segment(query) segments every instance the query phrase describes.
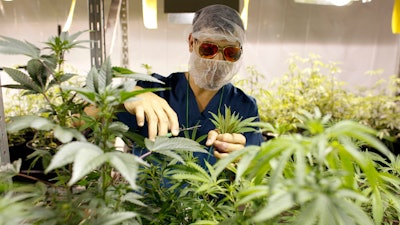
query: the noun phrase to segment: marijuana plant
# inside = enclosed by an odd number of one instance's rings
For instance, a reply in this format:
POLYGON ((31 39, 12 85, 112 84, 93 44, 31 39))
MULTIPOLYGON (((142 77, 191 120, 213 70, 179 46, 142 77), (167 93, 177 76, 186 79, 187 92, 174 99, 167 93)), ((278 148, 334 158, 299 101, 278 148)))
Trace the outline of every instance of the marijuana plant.
MULTIPOLYGON (((159 81, 147 75, 136 74, 124 68, 112 67, 108 58, 100 68, 94 68, 88 73, 84 87, 62 85, 63 81, 73 75, 63 74, 60 70, 60 64, 64 62, 62 57, 66 51, 78 45, 73 44, 77 34, 70 36, 66 33, 62 33, 60 37, 51 38, 47 44, 53 52, 48 56, 41 56, 38 52, 39 48, 27 42, 23 42, 10 38, 3 38, 7 41, 2 42, 2 51, 27 55, 31 57, 30 61, 36 69, 29 69, 27 74, 19 70, 9 68, 5 70, 19 84, 6 87, 27 89, 29 93, 41 94, 48 100, 49 112, 48 116, 30 115, 10 118, 7 126, 8 132, 17 132, 27 128, 50 133, 58 142, 52 154, 48 154, 49 158, 49 165, 45 167, 45 172, 56 172, 56 177, 53 183, 39 183, 40 188, 32 188, 28 191, 15 188, 14 183, 10 180, 10 188, 1 190, 0 195, 0 201, 14 201, 8 198, 11 194, 16 197, 16 209, 22 209, 25 204, 30 208, 27 214, 36 216, 24 218, 27 223, 34 224, 119 224, 123 222, 127 224, 138 224, 136 218, 143 204, 140 199, 140 195, 134 194, 139 192, 140 188, 137 184, 139 168, 151 166, 140 157, 122 152, 117 150, 114 143, 116 137, 123 137, 129 129, 126 125, 116 120, 116 113, 121 110, 121 105, 126 101, 133 101, 138 94, 157 89, 147 89, 132 91, 137 80, 159 81), (48 90, 54 86, 58 88, 58 96, 62 101, 51 102, 52 98, 48 98, 48 90), (83 108, 90 104, 98 110, 95 116, 85 114, 83 108), (114 77, 122 78, 126 81, 122 83, 113 82, 114 77), (77 100, 81 104, 77 104, 72 98, 77 100), (58 66, 49 63, 54 61, 58 66), (55 59, 48 62, 48 58, 55 59), (30 195, 39 197, 25 197, 30 195), (74 112, 80 112, 77 116, 74 112)), ((188 140, 184 141, 171 139, 152 142, 145 140, 146 147, 154 152, 162 152, 175 160, 183 162, 179 155, 174 153, 173 150, 182 151, 186 148, 192 151, 201 150, 196 142, 188 140)), ((13 212, 11 207, 9 211, 0 209, 0 218, 5 213, 13 212)), ((37 136, 41 140, 45 140, 46 136, 37 136)), ((6 171, 1 171, 2 176, 6 171)), ((28 183, 26 187, 32 186, 28 183)))
POLYGON ((210 113, 212 116, 211 122, 213 123, 220 133, 236 133, 253 132, 257 130, 255 128, 251 126, 251 123, 255 121, 257 117, 251 117, 243 120, 243 119, 240 115, 235 112, 231 112, 231 111, 230 107, 226 106, 225 107, 225 112, 224 116, 219 110, 218 114, 215 114, 211 112, 210 113))
POLYGON ((296 125, 305 131, 301 133, 282 135, 262 144, 260 148, 246 148, 242 151, 236 152, 219 161, 216 166, 216 171, 220 171, 236 159, 241 158, 237 165, 235 181, 237 185, 246 184, 247 188, 238 190, 236 206, 245 206, 244 215, 247 221, 257 224, 389 224, 396 223, 400 211, 399 198, 397 191, 400 184, 400 177, 393 170, 393 166, 397 161, 393 154, 389 151, 385 145, 376 138, 376 131, 357 122, 344 120, 336 123, 331 123, 329 115, 322 116, 321 112, 316 110, 314 114, 305 112, 296 118, 301 122, 296 125), (360 144, 373 147, 376 152, 361 151, 360 144))
MULTIPOLYGON (((269 123, 275 127, 271 133, 275 136, 287 132, 294 133, 302 131, 296 126, 300 120, 295 116, 303 110, 313 111, 314 107, 318 107, 323 115, 331 115, 332 121, 353 120, 379 131, 377 135, 389 146, 392 142, 385 140, 390 136, 394 139, 399 138, 400 122, 400 117, 396 116, 400 113, 399 101, 400 97, 398 93, 400 80, 397 76, 393 76, 388 79, 380 79, 376 84, 371 87, 363 87, 355 85, 351 86, 337 78, 337 75, 342 72, 337 62, 324 62, 319 55, 311 54, 309 56, 303 57, 296 55, 291 56, 288 61, 288 71, 280 77, 272 81, 269 85, 265 86, 263 82, 258 82, 264 77, 253 67, 249 67, 250 80, 246 81, 237 81, 238 85, 251 94, 257 99, 261 121, 269 123)), ((377 77, 383 73, 382 71, 368 71, 364 76, 373 76, 377 77)), ((398 152, 397 148, 391 147, 392 152, 398 152)))

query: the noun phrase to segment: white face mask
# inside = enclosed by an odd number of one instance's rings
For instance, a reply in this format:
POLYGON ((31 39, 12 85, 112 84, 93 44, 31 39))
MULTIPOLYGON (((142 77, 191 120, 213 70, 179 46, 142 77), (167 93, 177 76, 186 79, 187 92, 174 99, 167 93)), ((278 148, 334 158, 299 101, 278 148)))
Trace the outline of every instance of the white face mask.
POLYGON ((202 58, 195 53, 195 51, 192 51, 189 61, 189 70, 190 76, 198 87, 209 90, 218 90, 223 86, 231 81, 233 77, 239 70, 241 64, 238 62, 241 60, 235 62, 231 62, 223 60, 208 59, 202 58))

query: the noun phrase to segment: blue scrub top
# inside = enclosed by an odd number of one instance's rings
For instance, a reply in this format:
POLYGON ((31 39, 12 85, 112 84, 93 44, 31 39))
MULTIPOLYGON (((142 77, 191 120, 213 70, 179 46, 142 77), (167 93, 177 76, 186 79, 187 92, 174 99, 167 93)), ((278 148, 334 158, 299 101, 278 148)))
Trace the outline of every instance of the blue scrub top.
MULTIPOLYGON (((204 135, 207 135, 209 131, 215 129, 214 125, 211 121, 212 116, 210 113, 218 114, 219 109, 223 115, 225 112, 225 105, 230 107, 232 113, 234 112, 244 119, 251 117, 256 117, 259 122, 258 110, 256 100, 252 97, 247 95, 241 90, 229 83, 219 90, 215 96, 211 100, 204 111, 200 112, 194 95, 183 72, 174 73, 167 77, 162 76, 158 74, 151 75, 165 83, 163 84, 153 82, 139 81, 137 85, 144 88, 151 88, 168 87, 169 89, 165 91, 155 92, 154 93, 165 99, 178 115, 180 127, 191 127, 197 125, 201 125, 196 132, 196 139, 204 135)), ((147 125, 138 128, 135 116, 127 112, 122 112, 117 115, 118 119, 130 127, 129 129, 146 137, 148 136, 147 125)), ((263 140, 261 132, 249 132, 243 134, 246 138, 246 145, 260 145, 263 140)), ((205 166, 204 159, 213 165, 216 161, 211 148, 208 148, 210 154, 198 153, 194 153, 194 157, 198 157, 200 165, 205 166)), ((134 154, 139 155, 144 154, 143 149, 133 149, 134 154)), ((206 139, 199 143, 205 145, 206 139)), ((184 136, 184 132, 180 132, 179 136, 184 136)), ((192 135, 190 131, 190 136, 192 135)))

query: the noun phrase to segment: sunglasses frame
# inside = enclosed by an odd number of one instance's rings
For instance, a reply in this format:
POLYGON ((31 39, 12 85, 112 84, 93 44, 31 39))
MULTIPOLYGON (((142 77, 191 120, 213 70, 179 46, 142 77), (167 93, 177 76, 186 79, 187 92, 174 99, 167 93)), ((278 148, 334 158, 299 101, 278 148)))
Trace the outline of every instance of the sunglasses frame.
MULTIPOLYGON (((235 62, 239 60, 242 54, 242 46, 229 45, 227 46, 222 47, 215 43, 207 41, 201 41, 197 39, 195 39, 195 42, 199 43, 197 50, 198 50, 198 54, 203 58, 211 59, 213 58, 220 52, 222 53, 224 60, 231 62, 235 62), (218 49, 213 55, 205 56, 201 55, 200 52, 200 48, 202 44, 210 44, 218 47, 218 49), (239 57, 235 60, 233 61, 228 59, 227 60, 227 56, 225 54, 225 49, 228 48, 232 48, 239 49, 239 57)), ((228 57, 229 58, 231 58, 232 57, 228 57)))

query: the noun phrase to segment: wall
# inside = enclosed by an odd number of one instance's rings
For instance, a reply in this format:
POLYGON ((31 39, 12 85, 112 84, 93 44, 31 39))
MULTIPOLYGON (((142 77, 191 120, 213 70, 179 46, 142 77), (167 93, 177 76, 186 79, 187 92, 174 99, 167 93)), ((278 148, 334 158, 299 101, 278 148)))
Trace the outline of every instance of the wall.
MULTIPOLYGON (((391 33, 391 16, 393 4, 393 0, 374 0, 369 3, 356 2, 349 6, 343 7, 311 5, 294 3, 293 0, 251 0, 249 8, 249 23, 247 33, 247 42, 245 46, 245 66, 254 65, 257 70, 267 76, 265 85, 275 77, 279 77, 287 71, 287 60, 292 52, 304 56, 313 53, 321 55, 323 61, 333 61, 341 63, 342 72, 339 76, 343 81, 358 85, 371 85, 377 78, 366 76, 365 72, 369 70, 383 69, 385 77, 398 73, 399 51, 399 36, 391 33)), ((159 11, 158 16, 159 28, 155 30, 148 30, 143 27, 141 11, 141 0, 129 0, 129 6, 130 68, 139 72, 147 71, 140 65, 147 64, 152 65, 152 71, 166 75, 177 70, 185 70, 189 54, 187 48, 187 36, 190 26, 186 25, 167 23, 167 16, 163 12, 163 0, 158 0, 159 11)), ((0 1, 0 35, 27 40, 35 44, 46 41, 47 37, 57 34, 57 25, 63 25, 67 17, 71 0, 16 0, 12 2, 0 1)), ((88 18, 87 1, 78 0, 71 32, 88 29, 88 18)), ((80 49, 67 55, 68 62, 84 73, 89 70, 90 64, 89 49, 80 49)), ((24 57, 8 56, 0 55, 0 66, 11 66, 24 62, 24 57)), ((111 54, 113 65, 120 65, 120 46, 117 42, 115 48, 111 54)), ((2 75, 3 85, 10 81, 2 75)), ((106 0, 106 6, 111 0, 106 0)), ((87 34, 82 38, 88 38, 87 34)))

